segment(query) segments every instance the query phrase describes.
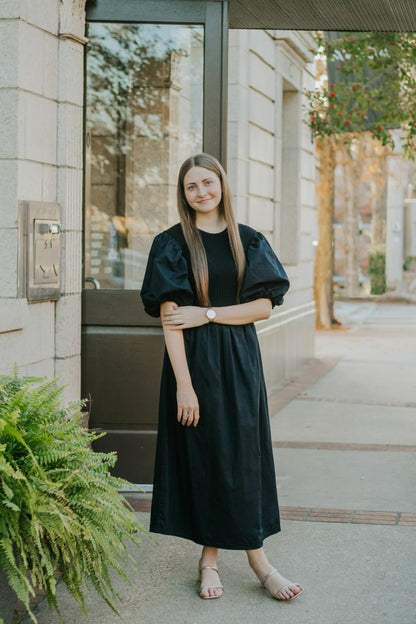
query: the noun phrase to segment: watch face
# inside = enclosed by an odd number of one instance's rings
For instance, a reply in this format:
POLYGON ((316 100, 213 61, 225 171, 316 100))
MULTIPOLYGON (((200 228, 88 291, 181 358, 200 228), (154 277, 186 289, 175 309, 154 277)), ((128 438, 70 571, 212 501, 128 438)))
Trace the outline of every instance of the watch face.
POLYGON ((207 316, 209 320, 211 320, 215 319, 216 315, 216 312, 212 309, 208 309, 206 313, 206 317, 207 316))

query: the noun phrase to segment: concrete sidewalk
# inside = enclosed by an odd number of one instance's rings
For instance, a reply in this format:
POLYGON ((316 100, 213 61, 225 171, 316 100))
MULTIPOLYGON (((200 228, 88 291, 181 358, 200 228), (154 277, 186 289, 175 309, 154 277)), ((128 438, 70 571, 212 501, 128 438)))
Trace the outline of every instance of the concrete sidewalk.
MULTIPOLYGON (((305 593, 293 603, 281 603, 274 600, 261 588, 247 565, 244 552, 221 551, 219 563, 225 593, 220 600, 204 601, 197 596, 196 570, 200 547, 180 539, 158 536, 158 544, 144 538, 141 550, 133 554, 139 566, 129 572, 137 591, 115 580, 124 601, 119 609, 127 624, 238 624, 349 624, 416 623, 416 306, 367 303, 338 303, 337 315, 343 322, 343 329, 331 332, 318 332, 316 359, 301 376, 271 397, 270 405, 275 412, 271 419, 283 526, 282 533, 267 540, 265 546, 270 560, 287 576, 303 585, 305 593)), ((58 591, 61 610, 68 624, 112 624, 119 621, 99 599, 92 595, 88 604, 90 616, 86 619, 61 585, 58 591)), ((42 602, 36 613, 39 624, 59 624, 59 617, 42 602)), ((137 513, 144 525, 148 526, 149 514, 143 511, 137 513)), ((148 501, 142 496, 136 507, 144 509, 148 501)))

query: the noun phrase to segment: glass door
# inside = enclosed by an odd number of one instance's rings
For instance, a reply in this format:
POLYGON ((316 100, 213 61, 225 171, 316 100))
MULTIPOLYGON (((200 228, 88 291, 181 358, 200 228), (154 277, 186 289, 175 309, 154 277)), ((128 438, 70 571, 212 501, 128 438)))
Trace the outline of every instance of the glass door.
POLYGON ((85 203, 85 269, 86 287, 135 290, 140 288, 151 242, 155 234, 177 222, 176 199, 176 177, 181 162, 190 155, 203 150, 203 70, 204 28, 198 25, 136 24, 111 24, 95 23, 90 25, 87 65, 85 203))
POLYGON ((225 115, 226 3, 213 1, 161 0, 97 0, 87 4, 88 46, 86 57, 84 275, 82 343, 82 395, 91 399, 90 426, 105 430, 107 435, 96 443, 97 450, 117 450, 118 458, 115 473, 137 483, 152 483, 158 412, 158 395, 164 343, 159 319, 153 319, 144 314, 139 295, 150 245, 155 235, 178 221, 176 206, 176 179, 180 164, 190 155, 205 150, 221 159, 225 157, 225 115))

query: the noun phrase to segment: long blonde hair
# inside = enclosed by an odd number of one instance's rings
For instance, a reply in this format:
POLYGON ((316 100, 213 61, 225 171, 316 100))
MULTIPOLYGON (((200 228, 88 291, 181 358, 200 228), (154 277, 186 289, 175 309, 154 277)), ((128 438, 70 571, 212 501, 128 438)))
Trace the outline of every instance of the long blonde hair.
POLYGON ((245 269, 245 255, 239 232, 238 226, 234 211, 232 194, 225 171, 219 162, 209 154, 201 153, 188 158, 181 166, 178 177, 177 196, 178 210, 185 240, 189 249, 199 303, 203 306, 209 306, 209 283, 208 266, 206 254, 201 237, 196 225, 196 212, 189 205, 185 197, 184 178, 187 172, 193 167, 202 167, 215 173, 220 179, 222 190, 222 198, 218 208, 226 223, 231 250, 236 264, 238 276, 238 283, 237 300, 239 301, 245 269))

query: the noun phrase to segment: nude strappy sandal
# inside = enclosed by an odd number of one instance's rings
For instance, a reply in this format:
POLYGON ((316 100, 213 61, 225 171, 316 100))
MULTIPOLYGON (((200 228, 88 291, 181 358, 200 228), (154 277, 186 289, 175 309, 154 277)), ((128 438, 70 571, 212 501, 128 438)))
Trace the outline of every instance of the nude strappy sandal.
POLYGON ((199 580, 201 583, 200 590, 199 594, 202 599, 214 599, 222 597, 223 584, 215 585, 202 585, 202 574, 203 570, 210 569, 218 573, 218 567, 210 565, 206 565, 204 566, 200 566, 199 571, 199 580), (204 596, 201 594, 208 589, 220 589, 221 593, 218 595, 212 595, 204 596))
POLYGON ((272 569, 261 581, 262 586, 267 590, 274 599, 282 601, 288 601, 293 600, 299 596, 303 592, 303 588, 298 583, 294 583, 289 581, 283 577, 283 581, 281 585, 272 593, 271 589, 267 588, 267 583, 271 576, 279 572, 275 569, 272 569), (300 591, 296 594, 290 598, 278 598, 279 594, 285 589, 290 587, 297 587, 300 591))

